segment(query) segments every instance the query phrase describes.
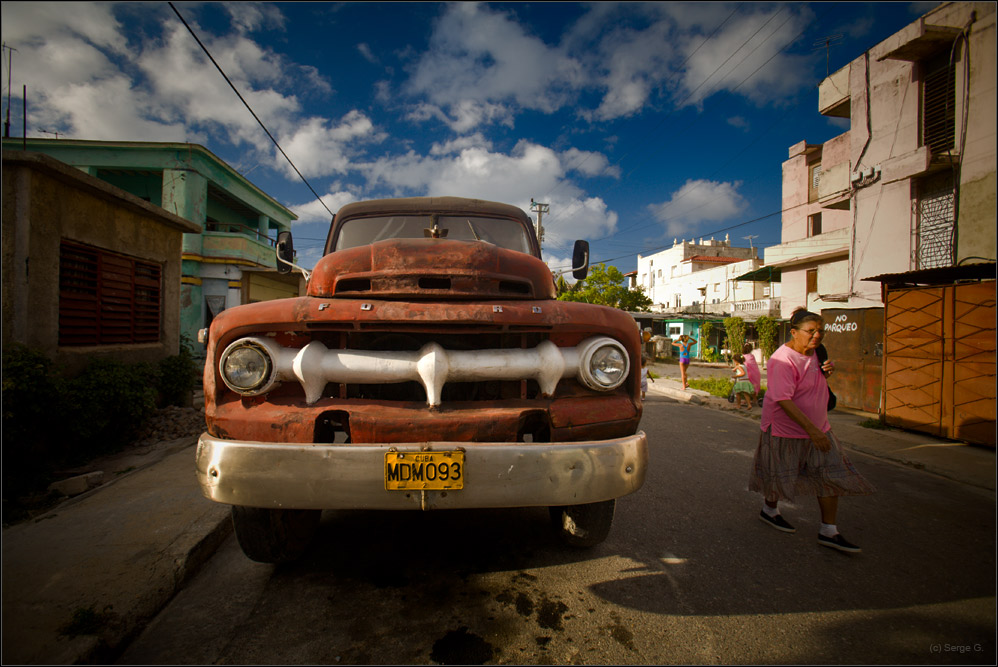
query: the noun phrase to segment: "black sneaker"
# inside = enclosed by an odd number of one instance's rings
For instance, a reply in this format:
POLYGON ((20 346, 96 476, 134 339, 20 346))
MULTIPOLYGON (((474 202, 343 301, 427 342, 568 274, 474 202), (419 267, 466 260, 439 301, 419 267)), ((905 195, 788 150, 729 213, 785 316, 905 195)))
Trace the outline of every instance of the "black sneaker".
POLYGON ((841 534, 837 534, 833 537, 829 537, 819 534, 817 542, 821 545, 849 553, 857 553, 861 552, 860 547, 847 541, 841 534))
POLYGON ((765 511, 760 510, 760 519, 765 523, 780 531, 790 533, 796 532, 796 528, 790 524, 779 514, 770 517, 765 511))

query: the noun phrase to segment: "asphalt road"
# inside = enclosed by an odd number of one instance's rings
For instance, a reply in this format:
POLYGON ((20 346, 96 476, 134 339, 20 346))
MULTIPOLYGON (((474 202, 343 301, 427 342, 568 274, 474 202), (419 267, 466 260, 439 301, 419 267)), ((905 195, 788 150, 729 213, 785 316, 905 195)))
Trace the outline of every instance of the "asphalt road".
POLYGON ((207 566, 148 627, 120 658, 121 664, 290 664, 693 664, 724 663, 845 664, 995 664, 995 497, 992 493, 859 454, 852 457, 879 493, 841 501, 839 529, 864 552, 849 556, 816 545, 818 519, 815 501, 784 507, 784 515, 799 528, 796 534, 779 533, 757 520, 761 499, 746 488, 759 422, 653 396, 646 405, 642 427, 650 436, 651 464, 644 488, 619 501, 613 530, 605 543, 589 551, 566 550, 551 539, 546 509, 425 513, 325 512, 317 540, 301 562, 275 567, 247 561, 231 538, 207 566))

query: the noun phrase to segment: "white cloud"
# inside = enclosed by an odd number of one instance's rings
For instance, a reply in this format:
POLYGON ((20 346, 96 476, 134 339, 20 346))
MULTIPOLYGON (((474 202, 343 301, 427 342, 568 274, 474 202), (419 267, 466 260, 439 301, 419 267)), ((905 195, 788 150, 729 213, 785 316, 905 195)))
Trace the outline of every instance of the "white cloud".
MULTIPOLYGON (((381 137, 375 130, 373 123, 368 117, 355 110, 347 114, 337 123, 318 117, 313 117, 299 121, 289 136, 282 137, 279 141, 284 150, 304 176, 326 176, 334 174, 345 174, 351 166, 351 145, 360 140, 377 140, 381 137)), ((288 179, 298 178, 292 169, 281 157, 288 179)))
POLYGON ((727 123, 732 126, 747 132, 750 128, 750 124, 744 117, 740 116, 735 116, 727 119, 727 123))
POLYGON ((652 93, 670 74, 668 65, 673 49, 671 36, 672 26, 664 21, 659 21, 644 29, 623 28, 612 32, 603 39, 600 46, 601 62, 606 64, 605 70, 598 74, 599 84, 606 91, 600 104, 592 116, 598 119, 606 120, 633 115, 643 109, 652 93))
POLYGON ((260 3, 236 2, 224 2, 223 6, 229 14, 233 24, 242 34, 259 30, 284 30, 286 21, 284 16, 277 6, 260 3))
POLYGON ((544 198, 550 205, 550 215, 543 220, 546 232, 545 247, 561 247, 579 238, 590 238, 611 233, 617 226, 617 214, 609 210, 600 198, 586 197, 578 187, 564 179, 565 172, 560 155, 548 148, 521 139, 509 154, 499 153, 471 137, 466 143, 456 142, 441 147, 430 156, 420 156, 413 151, 401 156, 387 157, 355 166, 367 177, 367 191, 387 192, 389 196, 425 195, 432 196, 456 195, 510 203, 529 212, 531 197, 544 198))
POLYGON ((561 158, 565 171, 576 171, 587 176, 599 176, 604 175, 620 179, 621 171, 617 165, 610 166, 607 157, 601 153, 572 148, 561 153, 561 158))
POLYGON ((683 41, 683 50, 688 58, 678 94, 680 104, 701 104, 705 98, 718 91, 735 91, 761 104, 786 95, 806 84, 810 70, 805 57, 781 52, 800 32, 811 14, 806 8, 798 11, 790 4, 779 4, 772 6, 765 6, 746 15, 739 15, 718 33, 705 42, 701 36, 689 33, 683 41))
POLYGON ((369 62, 373 64, 377 64, 378 60, 371 49, 371 47, 366 43, 358 43, 357 48, 358 52, 369 62))
POLYGON ((427 98, 430 103, 449 111, 449 118, 465 121, 462 132, 471 128, 466 123, 504 117, 494 109, 501 102, 514 104, 521 108, 552 112, 561 107, 581 81, 582 73, 578 62, 557 48, 549 47, 540 39, 530 34, 508 14, 474 3, 456 3, 449 6, 437 23, 429 40, 430 48, 414 65, 405 87, 406 92, 427 98))
POLYGON ((430 155, 446 155, 460 152, 469 148, 480 148, 486 150, 491 150, 492 146, 492 142, 487 139, 480 133, 475 133, 474 135, 459 137, 450 141, 439 143, 434 143, 430 150, 430 155))
POLYGON ((298 225, 313 223, 323 223, 328 225, 333 217, 330 213, 335 214, 342 206, 358 199, 356 195, 350 192, 342 191, 332 192, 322 195, 321 202, 314 199, 303 204, 290 206, 290 210, 299 217, 293 224, 298 225))
POLYGON ((744 211, 748 205, 745 199, 738 191, 741 183, 718 182, 702 179, 687 181, 669 200, 660 204, 653 204, 648 207, 655 218, 665 224, 665 232, 669 235, 682 236, 688 233, 695 233, 697 225, 703 222, 717 222, 731 219, 744 211))

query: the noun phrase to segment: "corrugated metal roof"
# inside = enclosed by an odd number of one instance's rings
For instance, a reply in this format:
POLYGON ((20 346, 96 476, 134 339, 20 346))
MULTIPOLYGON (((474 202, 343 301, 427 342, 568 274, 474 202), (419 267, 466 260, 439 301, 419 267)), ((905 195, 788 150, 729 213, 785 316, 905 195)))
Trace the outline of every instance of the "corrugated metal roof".
POLYGON ((886 274, 865 278, 861 280, 879 282, 893 286, 916 285, 934 285, 951 284, 958 281, 969 280, 996 280, 996 263, 992 261, 984 263, 960 265, 910 271, 901 273, 886 274))

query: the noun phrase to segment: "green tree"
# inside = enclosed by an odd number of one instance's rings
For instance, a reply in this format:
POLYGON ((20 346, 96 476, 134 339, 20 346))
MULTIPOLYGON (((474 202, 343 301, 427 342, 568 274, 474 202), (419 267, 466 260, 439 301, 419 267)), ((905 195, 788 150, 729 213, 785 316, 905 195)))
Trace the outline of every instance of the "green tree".
POLYGON ((601 263, 591 267, 589 276, 575 285, 571 290, 559 294, 558 300, 584 302, 617 308, 631 312, 648 312, 652 302, 644 293, 640 287, 636 290, 627 289, 625 276, 615 267, 601 263))
POLYGON ((724 319, 724 325, 727 335, 729 344, 727 348, 731 350, 732 355, 741 353, 745 341, 746 327, 744 320, 740 317, 730 317, 724 319))
POLYGON ((713 331, 714 324, 711 322, 706 320, 702 322, 700 329, 700 337, 699 344, 700 356, 705 359, 711 353, 707 352, 712 348, 709 342, 713 331))
POLYGON ((759 336, 759 344, 765 358, 770 357, 775 351, 777 347, 777 342, 778 322, 774 319, 767 316, 761 316, 756 321, 755 326, 759 336))

